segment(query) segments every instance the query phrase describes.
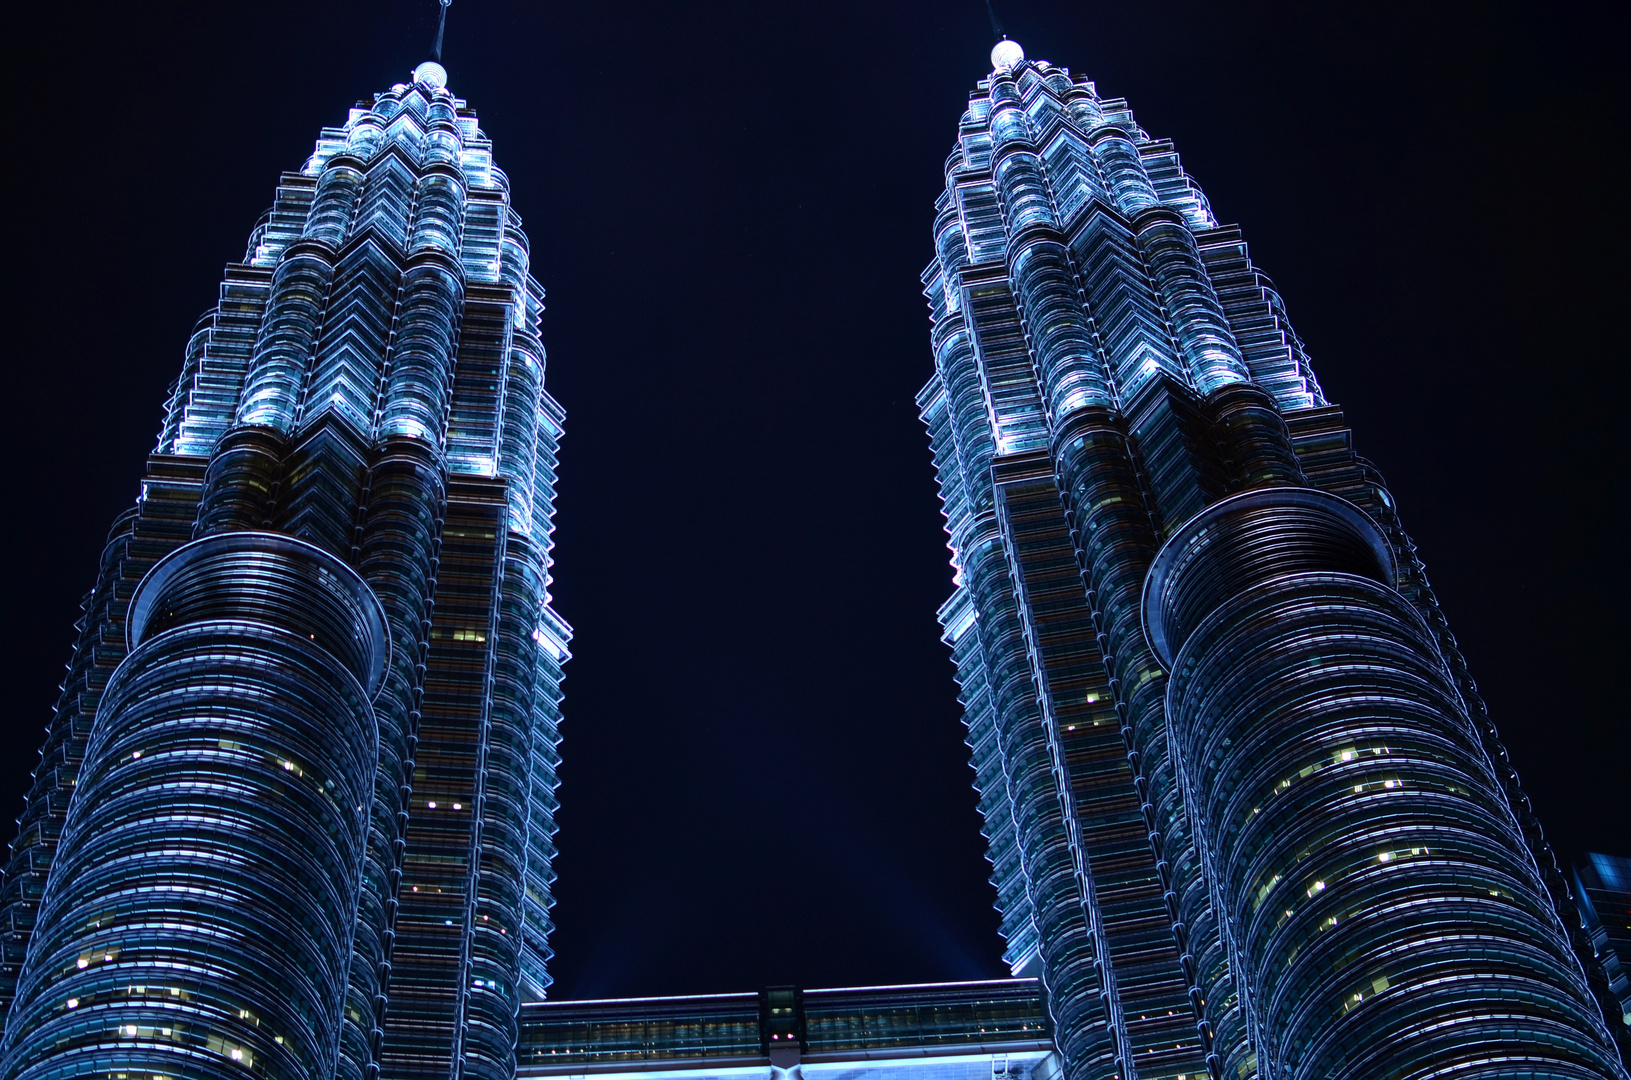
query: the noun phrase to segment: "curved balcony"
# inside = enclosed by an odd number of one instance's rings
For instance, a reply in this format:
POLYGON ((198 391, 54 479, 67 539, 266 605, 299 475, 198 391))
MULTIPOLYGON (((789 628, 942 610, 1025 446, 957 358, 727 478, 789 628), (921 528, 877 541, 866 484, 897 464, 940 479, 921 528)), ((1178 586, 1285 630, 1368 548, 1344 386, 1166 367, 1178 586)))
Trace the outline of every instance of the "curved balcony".
POLYGON ((1147 580, 1143 606, 1150 644, 1171 671, 1166 702, 1174 756, 1257 1032, 1259 1062, 1268 1074, 1298 1080, 1342 1076, 1615 1076, 1584 983, 1504 796, 1426 622, 1393 586, 1394 560, 1378 528, 1356 506, 1304 487, 1258 489, 1220 502, 1183 525, 1157 556, 1147 580))
POLYGON ((112 677, 101 702, 8 1027, 3 1076, 37 1078, 110 1074, 218 1078, 254 1076, 325 1080, 334 1073, 379 736, 369 699, 383 675, 389 644, 380 603, 354 571, 320 549, 277 534, 238 532, 208 537, 178 550, 148 573, 133 598, 128 629, 131 652, 112 677))

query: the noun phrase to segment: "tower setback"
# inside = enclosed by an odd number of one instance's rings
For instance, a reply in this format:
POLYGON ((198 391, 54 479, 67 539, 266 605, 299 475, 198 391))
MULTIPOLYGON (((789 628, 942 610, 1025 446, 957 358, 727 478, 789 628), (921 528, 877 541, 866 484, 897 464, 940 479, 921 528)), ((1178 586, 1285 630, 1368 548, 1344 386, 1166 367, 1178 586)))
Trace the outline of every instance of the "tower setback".
POLYGON ((936 370, 918 399, 930 435, 950 541, 955 588, 939 615, 954 657, 1010 966, 1041 978, 1068 1079, 1625 1076, 1604 1011, 1620 1016, 1568 893, 1377 470, 1356 453, 1340 411, 1324 398, 1275 288, 1252 264, 1238 229, 1219 224, 1170 145, 1143 132, 1125 102, 1003 40, 961 120, 935 222, 936 257, 924 273, 936 370))
POLYGON ((514 1075, 518 1007, 547 987, 560 685, 571 629, 549 606, 551 523, 562 410, 543 389, 542 289, 529 273, 528 243, 479 124, 433 62, 324 131, 305 166, 282 177, 274 200, 190 341, 136 505, 113 525, 4 879, 0 1006, 10 1005, 0 1072, 6 1077, 125 1076, 342 1078, 514 1075))

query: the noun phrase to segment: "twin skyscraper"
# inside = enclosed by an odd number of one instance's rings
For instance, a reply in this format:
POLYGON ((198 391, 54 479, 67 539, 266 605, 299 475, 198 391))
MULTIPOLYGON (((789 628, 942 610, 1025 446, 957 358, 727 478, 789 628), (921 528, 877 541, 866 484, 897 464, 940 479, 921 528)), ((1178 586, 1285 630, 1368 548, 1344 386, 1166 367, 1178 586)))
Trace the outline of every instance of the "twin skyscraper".
POLYGON ((1622 1004, 1615 998, 1381 480, 1319 388, 1278 296, 1163 143, 1138 128, 1126 104, 1003 41, 961 120, 926 273, 935 371, 921 395, 957 574, 940 619, 955 662, 1013 980, 982 984, 545 1005, 561 673, 572 631, 550 606, 550 532, 562 411, 545 390, 540 288, 489 142, 436 63, 354 110, 278 188, 275 201, 193 336, 135 507, 115 521, 4 877, 2 1078, 388 1080, 641 1074, 685 1078, 916 1072, 912 1080, 1047 1080, 1625 1078, 1622 1004))
POLYGON ((115 522, 5 877, 4 991, 9 1003, 3 1070, 10 1076, 217 1077, 511 1076, 519 1003, 545 991, 559 689, 571 629, 549 607, 550 531, 562 410, 543 389, 542 289, 529 273, 528 244, 487 140, 433 63, 323 133, 305 166, 282 177, 274 202, 192 337, 135 507, 115 522))

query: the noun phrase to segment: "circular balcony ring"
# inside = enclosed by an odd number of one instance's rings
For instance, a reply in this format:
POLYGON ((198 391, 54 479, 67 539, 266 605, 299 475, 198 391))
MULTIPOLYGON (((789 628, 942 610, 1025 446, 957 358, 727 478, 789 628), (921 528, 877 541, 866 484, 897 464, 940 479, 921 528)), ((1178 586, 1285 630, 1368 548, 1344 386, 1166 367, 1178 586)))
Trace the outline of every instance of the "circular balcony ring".
POLYGON ((1243 492, 1216 502, 1181 525, 1157 552, 1145 581, 1141 604, 1145 634, 1152 652, 1168 670, 1190 633, 1222 601, 1268 579, 1293 572, 1349 572, 1394 588, 1398 569, 1392 548, 1376 523, 1355 504, 1329 493, 1306 487, 1274 486, 1243 492))
POLYGON ((258 531, 231 531, 209 536, 181 547, 154 566, 138 585, 130 604, 126 630, 128 648, 133 653, 143 640, 184 625, 207 620, 236 620, 274 627, 315 641, 349 669, 372 698, 381 685, 391 649, 384 609, 374 592, 355 570, 322 548, 283 534, 258 531))

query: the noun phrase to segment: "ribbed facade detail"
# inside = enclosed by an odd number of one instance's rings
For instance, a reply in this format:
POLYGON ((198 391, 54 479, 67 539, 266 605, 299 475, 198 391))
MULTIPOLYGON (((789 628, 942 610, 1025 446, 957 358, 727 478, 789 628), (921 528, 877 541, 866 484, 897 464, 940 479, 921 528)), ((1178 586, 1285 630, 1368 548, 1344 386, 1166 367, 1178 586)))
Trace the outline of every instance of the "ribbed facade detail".
POLYGON ((370 698, 383 673, 389 643, 382 608, 359 576, 330 554, 279 534, 223 533, 179 549, 149 574, 134 600, 126 631, 132 651, 110 680, 90 738, 25 970, 8 1024, 9 1076, 86 1076, 117 1068, 227 1077, 258 1061, 273 1075, 327 1075, 336 1061, 366 834, 366 807, 376 765, 378 737, 370 698), (108 1045, 110 1035, 130 1045, 126 1055, 108 1045))
POLYGON ((551 522, 562 411, 543 389, 542 289, 529 273, 528 245, 487 139, 432 64, 325 130, 305 167, 282 177, 275 200, 188 345, 136 508, 114 524, 0 893, 0 995, 10 1007, 0 1072, 9 1077, 107 1076, 344 1078, 514 1075, 518 1008, 546 991, 561 673, 572 631, 550 607, 551 522))
POLYGON ((963 117, 934 226, 936 256, 924 274, 936 371, 920 395, 950 535, 955 590, 939 614, 955 661, 1004 935, 1014 973, 1039 975, 1069 1079, 1625 1076, 1603 1013, 1619 1014, 1570 899, 1382 482, 1322 394, 1276 290, 1251 262, 1237 228, 1219 225, 1170 144, 1145 134, 1123 101, 1004 42, 963 117))
POLYGON ((1146 624, 1172 674, 1166 698, 1176 762, 1260 1035, 1257 1054, 1266 1074, 1300 1077, 1396 1075, 1425 1077, 1457 1063, 1465 1075, 1603 1076, 1614 1067, 1600 1031, 1592 1029, 1585 983, 1425 620, 1395 588, 1392 560, 1378 529, 1359 511, 1322 492, 1286 487, 1252 490, 1215 504, 1171 539, 1151 571, 1146 624))

